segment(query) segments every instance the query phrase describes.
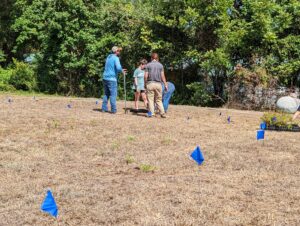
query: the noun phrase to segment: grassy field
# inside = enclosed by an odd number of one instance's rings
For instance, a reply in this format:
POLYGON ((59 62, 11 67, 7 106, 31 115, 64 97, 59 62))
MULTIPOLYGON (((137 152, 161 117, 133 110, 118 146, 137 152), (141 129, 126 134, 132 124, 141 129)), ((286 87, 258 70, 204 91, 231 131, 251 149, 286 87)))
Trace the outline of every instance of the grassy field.
POLYGON ((12 103, 7 103, 7 94, 1 94, 0 101, 0 225, 84 225, 257 225, 300 225, 300 134, 285 132, 266 132, 266 139, 262 142, 256 141, 256 134, 262 113, 258 112, 203 108, 184 106, 170 106, 167 119, 155 118, 146 118, 144 114, 137 115, 129 114, 125 115, 122 111, 123 103, 119 101, 118 106, 120 114, 114 115, 98 112, 100 106, 95 104, 95 99, 66 98, 41 96, 34 100, 31 96, 14 96, 12 103), (47 188, 51 188, 59 209, 59 222, 39 210, 47 188), (205 159, 204 165, 199 166, 188 157, 197 144, 201 146, 205 159), (227 116, 231 116, 232 123, 227 124, 227 116), (72 108, 68 109, 66 104, 71 104, 72 108))

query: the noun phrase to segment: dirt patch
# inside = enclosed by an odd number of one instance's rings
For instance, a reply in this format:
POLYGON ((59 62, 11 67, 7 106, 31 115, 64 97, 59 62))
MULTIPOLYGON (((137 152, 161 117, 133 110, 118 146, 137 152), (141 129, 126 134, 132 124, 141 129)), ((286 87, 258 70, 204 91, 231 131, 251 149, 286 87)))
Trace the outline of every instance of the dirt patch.
MULTIPOLYGON (((0 96, 0 225, 52 225, 56 222, 50 217, 40 211, 40 206, 44 198, 47 188, 51 188, 59 208, 59 225, 299 225, 300 205, 300 170, 299 135, 294 133, 266 131, 266 140, 262 142, 256 141, 256 133, 262 113, 258 112, 178 106, 170 106, 167 119, 155 118, 146 118, 144 113, 124 115, 122 111, 123 104, 119 101, 118 106, 120 114, 114 115, 99 112, 94 99, 80 99, 40 97, 37 101, 30 97, 15 96, 12 103, 6 102, 6 96, 0 96), (189 159, 189 153, 199 144, 205 156, 205 163, 200 167, 189 159), (231 116, 232 123, 228 124, 227 116, 231 116), (67 108, 69 103, 73 108, 67 108)), ((134 106, 129 101, 128 106, 134 106)))

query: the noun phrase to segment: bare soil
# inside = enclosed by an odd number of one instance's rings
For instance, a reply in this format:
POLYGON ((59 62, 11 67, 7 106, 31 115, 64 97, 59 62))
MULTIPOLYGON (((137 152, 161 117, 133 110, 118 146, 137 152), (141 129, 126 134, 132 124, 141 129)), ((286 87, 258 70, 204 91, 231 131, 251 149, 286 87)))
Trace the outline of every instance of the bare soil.
MULTIPOLYGON (((170 106, 167 119, 157 118, 146 118, 144 113, 137 115, 130 113, 124 115, 123 102, 118 103, 119 114, 99 113, 100 106, 95 104, 96 99, 88 99, 53 97, 40 97, 35 100, 31 97, 17 96, 12 97, 13 102, 7 103, 7 95, 1 94, 0 102, 0 225, 85 225, 249 225, 300 225, 300 133, 266 131, 265 141, 256 141, 256 131, 259 127, 261 112, 203 108, 187 106, 170 106), (59 221, 40 210, 47 188, 51 188, 59 209, 59 221), (188 157, 198 144, 206 157, 203 165, 199 166, 188 157), (227 116, 231 116, 232 123, 227 122, 227 116), (69 103, 72 107, 66 108, 69 103)), ((128 106, 134 105, 129 102, 128 106)))

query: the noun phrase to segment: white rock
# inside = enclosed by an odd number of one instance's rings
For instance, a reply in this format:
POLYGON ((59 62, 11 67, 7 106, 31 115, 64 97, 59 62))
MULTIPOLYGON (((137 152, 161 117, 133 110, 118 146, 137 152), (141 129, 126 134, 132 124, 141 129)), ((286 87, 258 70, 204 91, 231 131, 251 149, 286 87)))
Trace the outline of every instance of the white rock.
POLYGON ((300 104, 300 100, 299 99, 288 96, 285 96, 278 99, 276 104, 277 108, 285 112, 290 113, 295 113, 297 110, 300 104))

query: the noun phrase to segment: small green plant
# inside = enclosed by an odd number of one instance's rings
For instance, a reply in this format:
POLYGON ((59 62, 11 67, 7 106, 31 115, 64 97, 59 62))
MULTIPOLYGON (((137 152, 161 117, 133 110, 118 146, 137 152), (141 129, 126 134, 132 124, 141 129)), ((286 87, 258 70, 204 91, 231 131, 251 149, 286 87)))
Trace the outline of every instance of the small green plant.
POLYGON ((112 145, 112 149, 114 150, 119 148, 120 146, 121 145, 116 142, 113 142, 112 145))
POLYGON ((53 120, 53 124, 54 128, 58 128, 59 126, 59 122, 55 120, 53 120))
POLYGON ((130 135, 130 136, 127 137, 127 140, 130 141, 134 141, 135 139, 135 137, 130 135))
POLYGON ((156 171, 156 167, 148 164, 141 164, 139 167, 139 169, 143 172, 154 172, 155 169, 156 171))
POLYGON ((172 139, 170 138, 165 138, 160 142, 164 145, 170 145, 172 143, 172 139))
POLYGON ((134 163, 135 160, 134 160, 133 156, 132 156, 128 154, 126 154, 125 159, 126 163, 129 164, 134 163))

